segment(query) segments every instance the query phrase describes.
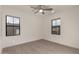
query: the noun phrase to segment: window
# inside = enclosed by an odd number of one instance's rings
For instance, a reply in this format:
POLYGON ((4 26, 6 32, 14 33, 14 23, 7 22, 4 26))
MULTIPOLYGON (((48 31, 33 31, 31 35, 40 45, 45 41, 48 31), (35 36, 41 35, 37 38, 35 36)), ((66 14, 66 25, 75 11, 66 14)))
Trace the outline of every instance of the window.
POLYGON ((6 36, 13 36, 20 35, 20 17, 10 16, 7 15, 6 18, 6 36))
POLYGON ((60 35, 60 28, 61 22, 60 18, 58 18, 51 21, 51 33, 54 34, 60 35))

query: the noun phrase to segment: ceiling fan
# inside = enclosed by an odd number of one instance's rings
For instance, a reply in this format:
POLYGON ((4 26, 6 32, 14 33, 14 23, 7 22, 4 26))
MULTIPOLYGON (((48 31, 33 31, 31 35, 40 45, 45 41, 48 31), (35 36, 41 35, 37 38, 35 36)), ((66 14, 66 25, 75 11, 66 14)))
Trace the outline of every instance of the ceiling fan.
POLYGON ((49 11, 54 12, 53 8, 48 7, 50 6, 42 5, 38 5, 36 6, 31 6, 31 9, 32 7, 35 11, 34 12, 35 14, 41 12, 39 13, 45 14, 46 11, 49 11))

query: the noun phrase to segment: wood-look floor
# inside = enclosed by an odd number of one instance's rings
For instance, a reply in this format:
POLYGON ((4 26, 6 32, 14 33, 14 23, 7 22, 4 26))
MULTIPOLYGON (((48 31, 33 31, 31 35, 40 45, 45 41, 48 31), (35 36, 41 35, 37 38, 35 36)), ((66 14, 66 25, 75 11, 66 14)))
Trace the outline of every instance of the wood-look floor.
POLYGON ((2 53, 5 54, 78 54, 79 53, 79 49, 72 48, 58 44, 48 41, 44 40, 38 40, 33 42, 22 44, 15 46, 4 48, 2 53))

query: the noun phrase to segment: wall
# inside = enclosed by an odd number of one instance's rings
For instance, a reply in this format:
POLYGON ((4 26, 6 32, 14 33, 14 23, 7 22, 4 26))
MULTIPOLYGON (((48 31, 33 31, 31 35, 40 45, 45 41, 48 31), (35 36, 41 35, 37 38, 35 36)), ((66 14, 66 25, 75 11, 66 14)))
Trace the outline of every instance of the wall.
POLYGON ((56 14, 50 14, 49 16, 49 14, 44 17, 45 18, 44 21, 44 39, 55 42, 61 44, 66 45, 72 47, 79 48, 79 6, 71 6, 73 5, 69 6, 64 5, 66 6, 61 5, 63 6, 59 5, 53 5, 55 6, 50 6, 54 8, 56 12, 54 13, 56 14), (61 35, 52 35, 51 32, 51 19, 53 19, 57 17, 61 17, 61 35))
POLYGON ((79 48, 79 33, 78 29, 79 31, 79 25, 78 27, 79 23, 79 15, 78 17, 79 13, 79 6, 59 6, 55 5, 57 6, 53 5, 55 6, 50 6, 54 8, 56 12, 54 13, 56 14, 48 14, 44 15, 38 14, 40 15, 36 14, 36 16, 32 11, 32 9, 28 6, 1 6, 0 13, 1 16, 0 17, 1 17, 0 20, 1 23, 0 24, 1 25, 0 28, 1 28, 0 31, 1 31, 0 36, 0 42, 2 43, 1 48, 7 47, 19 44, 28 42, 33 41, 40 39, 44 39, 54 42, 58 43, 72 47, 79 48), (21 35, 19 36, 13 36, 7 37, 6 38, 5 33, 6 35, 5 30, 6 32, 5 27, 5 17, 6 15, 10 15, 17 16, 21 18, 20 23, 21 21, 21 35), (55 17, 57 16, 61 17, 61 35, 51 35, 51 19, 57 18, 55 17))
POLYGON ((2 37, 3 37, 2 41, 2 45, 3 49, 5 47, 7 47, 19 44, 28 42, 36 40, 42 39, 42 19, 41 15, 35 15, 32 11, 32 9, 28 6, 2 6, 2 37), (6 32, 5 27, 6 29, 5 24, 5 16, 7 15, 11 15, 20 17, 21 33, 21 35, 19 36, 9 36, 7 37, 5 36, 6 32))
POLYGON ((2 35, 1 37, 2 33, 1 30, 2 30, 1 26, 2 28, 1 24, 2 25, 1 21, 2 22, 1 18, 2 19, 1 13, 2 14, 1 10, 2 12, 2 7, 0 5, 0 54, 2 51, 2 35))

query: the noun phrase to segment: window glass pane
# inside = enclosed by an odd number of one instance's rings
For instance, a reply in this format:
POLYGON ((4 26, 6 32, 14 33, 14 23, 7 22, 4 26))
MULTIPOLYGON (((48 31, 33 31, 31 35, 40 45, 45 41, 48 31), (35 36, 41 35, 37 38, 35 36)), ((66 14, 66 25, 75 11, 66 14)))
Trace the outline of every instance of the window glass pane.
POLYGON ((55 26, 55 22, 56 23, 54 19, 52 24, 54 25, 52 26, 55 26))
POLYGON ((53 20, 53 26, 57 26, 57 20, 53 20))
POLYGON ((13 36, 13 27, 8 27, 7 25, 7 31, 6 35, 9 36, 13 36))
POLYGON ((60 20, 53 20, 53 26, 59 26, 60 24, 60 20))
POLYGON ((60 20, 57 20, 57 26, 60 26, 60 20))
POLYGON ((20 33, 20 28, 18 27, 14 27, 14 35, 19 35, 20 33))
POLYGON ((17 17, 18 18, 14 18, 14 24, 19 24, 19 18, 17 17))
POLYGON ((14 19, 14 26, 19 26, 19 19, 20 18, 16 17, 14 19))
POLYGON ((9 24, 13 24, 13 17, 9 16, 7 16, 7 23, 9 24))

